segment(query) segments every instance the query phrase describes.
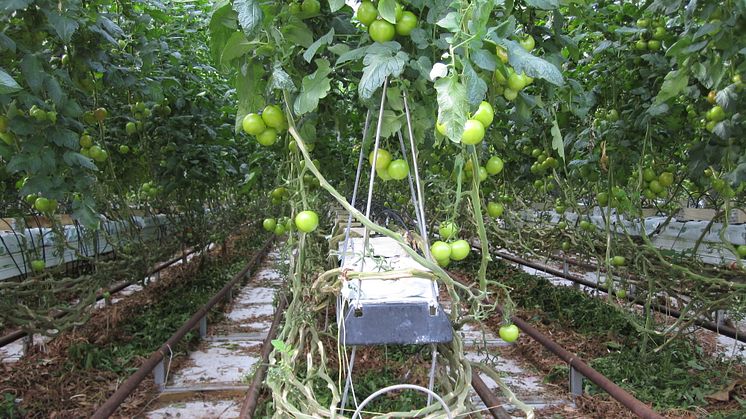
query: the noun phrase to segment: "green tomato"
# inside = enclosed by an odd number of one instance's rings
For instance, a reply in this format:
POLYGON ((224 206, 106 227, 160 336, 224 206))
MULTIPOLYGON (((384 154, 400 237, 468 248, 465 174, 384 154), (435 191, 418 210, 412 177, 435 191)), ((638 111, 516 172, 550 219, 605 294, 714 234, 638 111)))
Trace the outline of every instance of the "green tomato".
POLYGON ((406 161, 402 159, 392 160, 386 169, 389 175, 395 180, 401 180, 407 177, 409 171, 409 167, 406 161))
POLYGON ((644 181, 649 182, 656 179, 657 177, 656 173, 655 172, 652 168, 646 167, 643 171, 643 177, 644 181))
POLYGON ((396 32, 394 25, 384 20, 375 20, 369 27, 369 33, 372 40, 376 42, 382 43, 390 41, 394 39, 396 32))
POLYGON ((596 195, 596 199, 600 207, 601 206, 606 206, 608 203, 608 193, 604 192, 600 192, 596 195))
POLYGON ((39 273, 43 271, 46 267, 45 262, 44 260, 36 259, 31 261, 31 267, 33 271, 34 272, 39 273))
MULTIPOLYGON (((376 157, 376 162, 375 166, 377 170, 382 170, 388 167, 392 160, 392 156, 386 149, 379 148, 378 153, 376 157)), ((374 154, 375 150, 370 152, 368 158, 370 164, 372 165, 373 163, 374 154)))
POLYGON ((482 123, 485 129, 490 126, 493 121, 494 117, 494 110, 490 103, 486 101, 482 101, 479 106, 476 112, 472 115, 472 119, 476 120, 482 123))
POLYGON ((433 257, 436 261, 445 260, 449 260, 451 255, 451 249, 450 245, 442 241, 435 241, 431 246, 430 250, 433 257))
POLYGON ((320 9, 320 4, 318 0, 304 0, 301 4, 301 11, 305 14, 310 15, 314 15, 319 13, 320 9))
POLYGON ((486 162, 486 170, 489 175, 497 175, 504 169, 504 164, 501 158, 497 156, 493 156, 486 162))
POLYGON ((657 40, 653 39, 653 40, 648 41, 647 46, 648 50, 652 51, 656 51, 660 49, 661 47, 661 42, 657 40))
POLYGON ((625 257, 621 256, 614 256, 611 260, 611 265, 619 267, 625 265, 626 261, 625 257))
POLYGON ((128 145, 120 145, 118 149, 120 154, 128 154, 130 150, 130 149, 128 145))
POLYGON ((497 218, 501 217, 504 211, 504 208, 502 204, 497 203, 493 202, 489 202, 487 207, 488 215, 493 218, 497 218))
POLYGON ((657 194, 658 194, 664 191, 664 187, 662 186, 658 180, 654 180, 649 183, 648 188, 653 192, 657 194))
POLYGON ((398 18, 395 28, 396 30, 396 34, 402 36, 409 36, 416 27, 418 22, 415 14, 409 11, 402 12, 401 18, 398 18))
POLYGON ((485 133, 485 128, 480 121, 472 119, 470 119, 465 122, 464 131, 462 137, 462 143, 469 145, 477 144, 483 140, 485 133))
POLYGON ((277 131, 273 128, 267 128, 260 133, 260 134, 256 136, 257 140, 261 145, 266 146, 271 146, 276 142, 277 138, 277 131))
POLYGON ((460 261, 466 258, 470 251, 470 246, 467 241, 462 239, 463 240, 457 240, 450 244, 451 250, 451 259, 455 261, 460 261))
POLYGON ((375 5, 370 1, 366 0, 361 3, 356 13, 356 17, 363 25, 368 26, 378 17, 378 11, 375 5))
POLYGON ((516 341, 518 339, 520 332, 517 326, 513 324, 501 326, 499 330, 499 334, 500 338, 509 343, 516 341))
POLYGON ((274 128, 277 130, 281 130, 285 126, 286 122, 284 113, 278 106, 274 105, 267 105, 262 112, 261 117, 264 123, 267 127, 274 128))
POLYGON ((496 49, 496 54, 497 56, 503 64, 507 64, 509 59, 507 51, 503 46, 497 44, 496 49))
POLYGON ((518 95, 518 91, 510 88, 505 88, 503 92, 503 95, 506 100, 511 101, 515 100, 516 99, 518 95))
POLYGON ((394 179, 390 176, 390 175, 388 171, 388 167, 380 169, 376 169, 377 174, 382 180, 387 181, 394 179))
POLYGON ((242 123, 242 127, 245 132, 250 135, 258 135, 262 133, 266 128, 263 118, 259 115, 255 113, 249 113, 243 118, 242 123))
POLYGON ((709 110, 707 115, 709 120, 717 122, 723 121, 726 117, 724 109, 720 106, 716 105, 710 111, 709 110))
POLYGON ((659 184, 663 187, 666 188, 671 187, 674 181, 674 177, 673 173, 669 172, 664 172, 659 175, 658 180, 659 184))
POLYGON ((530 35, 526 35, 526 36, 520 39, 519 43, 523 49, 529 52, 535 47, 535 42, 534 38, 530 35))
POLYGON ((319 221, 318 215, 313 211, 309 210, 305 210, 297 214, 295 218, 295 224, 300 231, 305 233, 309 233, 314 231, 318 227, 319 221))
POLYGON ((137 127, 135 123, 130 121, 131 122, 127 122, 125 126, 125 130, 127 135, 134 135, 137 131, 137 127))
POLYGON ((648 43, 644 40, 638 40, 635 44, 635 49, 639 51, 644 51, 648 49, 648 43))
POLYGON ((52 207, 50 200, 46 198, 42 197, 37 197, 34 203, 34 205, 35 209, 40 212, 45 213, 50 211, 52 207))
POLYGON ((507 87, 513 90, 518 91, 522 90, 526 86, 525 81, 526 81, 522 75, 515 74, 511 74, 507 80, 507 87))
POLYGON ((485 181, 488 177, 488 174, 485 168, 481 166, 480 165, 478 169, 478 173, 479 181, 481 182, 485 181))
POLYGON ((737 248, 737 252, 740 258, 746 258, 746 245, 739 245, 737 248))
POLYGON ((276 220, 273 218, 268 218, 264 220, 263 221, 263 228, 267 231, 274 231, 275 228, 277 224, 276 220))
POLYGON ((285 234, 286 230, 285 226, 283 224, 279 224, 279 223, 275 226, 274 233, 274 234, 279 236, 285 234))
POLYGON ((438 232, 442 240, 449 240, 456 237, 458 231, 458 227, 455 223, 451 222, 441 222, 438 228, 438 232))

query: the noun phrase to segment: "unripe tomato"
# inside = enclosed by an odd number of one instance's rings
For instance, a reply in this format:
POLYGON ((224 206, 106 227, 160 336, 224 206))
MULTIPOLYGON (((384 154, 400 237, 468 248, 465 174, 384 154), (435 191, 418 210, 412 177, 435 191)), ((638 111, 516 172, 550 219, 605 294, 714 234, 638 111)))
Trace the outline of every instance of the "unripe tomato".
POLYGON ((503 64, 507 64, 509 59, 507 51, 503 46, 497 44, 496 49, 496 54, 497 56, 503 64))
POLYGON ((407 177, 409 171, 409 167, 406 161, 402 159, 392 160, 386 169, 390 177, 396 180, 401 180, 407 177))
POLYGON ((375 20, 369 27, 369 33, 372 40, 376 42, 382 43, 387 42, 393 40, 396 33, 395 27, 390 23, 384 20, 375 20))
POLYGON ((525 87, 526 86, 524 77, 515 73, 510 75, 507 80, 507 84, 508 88, 513 89, 511 90, 519 91, 525 87))
POLYGON ((506 100, 511 101, 515 100, 516 99, 518 95, 518 91, 512 89, 508 87, 504 89, 503 95, 506 100))
POLYGON ((128 154, 130 150, 129 146, 125 145, 120 145, 118 151, 122 154, 128 154))
POLYGON ((363 25, 368 26, 378 17, 378 11, 375 5, 370 1, 366 0, 361 3, 356 13, 356 17, 363 25))
POLYGON ((242 127, 245 132, 250 135, 259 135, 266 129, 266 125, 263 120, 261 116, 255 113, 249 113, 243 118, 242 123, 242 127))
POLYGON ((267 128, 258 135, 256 137, 256 141, 263 146, 268 147, 275 143, 277 140, 277 131, 273 128, 267 128))
POLYGON ((272 105, 267 105, 262 112, 261 117, 266 126, 279 130, 285 126, 286 122, 285 117, 283 112, 278 106, 272 105))
POLYGON ((279 223, 275 226, 274 233, 274 234, 279 236, 285 234, 286 230, 284 225, 279 223))
POLYGON ((740 258, 746 258, 746 245, 739 245, 737 248, 737 252, 740 258))
POLYGON ((100 107, 95 110, 94 111, 94 115, 95 119, 99 122, 103 122, 103 120, 107 117, 108 113, 108 112, 105 108, 101 107, 100 107))
POLYGON ((477 110, 472 116, 472 119, 478 120, 486 128, 490 126, 493 121, 494 117, 494 110, 490 103, 486 101, 482 101, 479 106, 477 110))
POLYGON ((31 267, 33 271, 37 273, 42 272, 45 268, 46 266, 44 261, 39 259, 36 259, 31 261, 31 267))
POLYGON ((470 251, 470 246, 467 241, 462 239, 463 240, 457 240, 450 244, 451 250, 451 259, 456 261, 460 261, 466 258, 470 251))
POLYGON ((648 50, 652 51, 656 51, 660 49, 661 48, 661 44, 660 41, 654 39, 647 42, 647 46, 648 50))
MULTIPOLYGON (((387 169, 392 160, 392 156, 387 150, 379 148, 378 153, 376 157, 376 162, 375 166, 377 170, 387 169)), ((369 154, 368 159, 371 166, 373 163, 374 154, 375 150, 369 154)))
POLYGON ((518 339, 520 332, 517 326, 512 324, 508 325, 500 326, 499 333, 500 338, 509 343, 516 341, 518 339))
POLYGON ((669 172, 664 172, 659 175, 658 180, 659 184, 663 187, 666 188, 671 187, 674 181, 674 177, 673 173, 669 172))
POLYGON ((625 265, 626 260, 625 257, 621 256, 615 256, 611 258, 611 263, 613 266, 617 266, 617 267, 625 265))
POLYGON ((436 261, 445 260, 450 259, 451 249, 450 245, 442 241, 435 241, 431 246, 430 250, 433 257, 436 261))
POLYGON ((446 136, 446 126, 438 121, 437 123, 436 121, 436 128, 437 132, 444 136, 446 136))
POLYGON ((465 122, 464 131, 462 137, 462 143, 469 145, 477 144, 483 140, 485 133, 485 128, 480 121, 472 119, 470 119, 465 122))
POLYGON ((129 122, 127 122, 125 126, 125 130, 127 135, 133 135, 137 133, 137 127, 135 123, 131 121, 129 122))
POLYGON ((307 233, 313 232, 317 228, 319 221, 318 215, 313 211, 309 210, 305 210, 297 214, 295 218, 295 224, 298 229, 302 232, 307 233))
POLYGON ((709 103, 714 104, 716 103, 716 98, 717 92, 715 91, 710 91, 707 96, 706 99, 709 103))
POLYGON ((304 0, 301 4, 301 8, 302 12, 308 15, 314 15, 320 12, 320 4, 318 0, 304 0))
POLYGON ((50 211, 51 209, 51 204, 49 199, 43 197, 39 197, 35 199, 34 205, 35 209, 40 212, 45 213, 50 211))
POLYGON ((530 35, 526 35, 526 36, 522 38, 519 42, 519 43, 523 49, 529 52, 535 47, 535 42, 534 38, 530 35))
POLYGON ((639 51, 644 51, 648 49, 648 43, 644 40, 638 40, 635 44, 635 49, 639 51))
POLYGON ((496 175, 500 173, 504 168, 504 164, 500 157, 496 156, 492 156, 486 163, 486 170, 489 175, 496 175))
POLYGON ((401 18, 397 19, 396 28, 396 34, 402 36, 409 36, 414 29, 416 28, 417 24, 417 18, 415 14, 409 11, 402 12, 401 18))
POLYGON ((501 217, 504 211, 504 208, 502 204, 497 203, 493 202, 489 202, 488 205, 488 213, 490 217, 495 218, 501 217))
POLYGON ((84 148, 89 148, 93 145, 93 141, 91 136, 87 134, 82 134, 79 140, 79 145, 84 148))
POLYGON ((648 188, 653 192, 657 194, 662 192, 664 191, 664 187, 662 186, 658 180, 654 180, 649 183, 648 188))

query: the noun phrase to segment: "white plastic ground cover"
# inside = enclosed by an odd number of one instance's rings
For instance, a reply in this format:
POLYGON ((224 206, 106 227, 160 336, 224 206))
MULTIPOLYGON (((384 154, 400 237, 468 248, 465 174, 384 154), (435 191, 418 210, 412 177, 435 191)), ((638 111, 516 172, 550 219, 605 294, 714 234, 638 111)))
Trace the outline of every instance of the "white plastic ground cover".
MULTIPOLYGON (((342 296, 348 301, 361 304, 368 303, 434 302, 438 292, 437 283, 433 294, 433 281, 425 278, 406 277, 401 279, 389 280, 381 279, 347 280, 343 281, 342 290, 342 296)), ((363 260, 363 238, 350 238, 344 263, 341 268, 357 272, 382 272, 406 269, 416 269, 424 271, 429 271, 406 254, 403 248, 393 239, 386 237, 371 237, 369 241, 369 246, 372 250, 363 260)), ((344 242, 339 242, 339 257, 341 261, 344 250, 344 242)))
MULTIPOLYGON (((651 238, 652 243, 659 249, 680 252, 693 249, 699 238, 708 226, 709 221, 680 221, 672 220, 662 231, 651 238)), ((709 230, 704 236, 697 253, 702 262, 709 264, 718 265, 734 262, 736 258, 732 252, 723 246, 720 236, 723 227, 723 223, 713 223, 709 230)), ((643 219, 630 220, 621 215, 617 216, 613 208, 611 214, 612 223, 610 227, 613 232, 623 234, 625 230, 632 236, 639 237, 642 233, 642 227, 644 222, 644 231, 649 235, 665 222, 668 217, 660 216, 647 217, 643 219)), ((725 240, 735 245, 746 244, 746 224, 729 224, 725 229, 723 236, 725 240)), ((552 210, 546 211, 533 211, 521 211, 521 217, 526 221, 544 220, 552 224, 558 223, 561 219, 560 214, 552 210)), ((595 207, 588 220, 601 230, 605 229, 604 219, 600 208, 595 207)), ((578 215, 567 211, 563 216, 571 223, 578 219, 578 215)))
MULTIPOLYGON (((89 256, 105 253, 112 250, 112 243, 116 243, 120 235, 124 235, 130 225, 123 221, 114 221, 104 220, 101 227, 103 231, 95 231, 95 237, 90 237, 84 226, 66 225, 62 227, 63 233, 60 237, 47 227, 10 230, 0 230, 0 280, 22 275, 30 271, 30 259, 43 259, 48 267, 55 266, 63 262, 70 262, 76 260, 78 255, 89 256), (60 255, 57 249, 56 241, 61 239, 65 241, 64 251, 60 255), (23 257, 23 249, 27 249, 27 253, 35 253, 32 257, 23 257)), ((159 237, 159 227, 168 226, 166 215, 159 214, 154 216, 140 217, 133 217, 133 221, 140 229, 140 233, 144 240, 150 240, 159 237)))

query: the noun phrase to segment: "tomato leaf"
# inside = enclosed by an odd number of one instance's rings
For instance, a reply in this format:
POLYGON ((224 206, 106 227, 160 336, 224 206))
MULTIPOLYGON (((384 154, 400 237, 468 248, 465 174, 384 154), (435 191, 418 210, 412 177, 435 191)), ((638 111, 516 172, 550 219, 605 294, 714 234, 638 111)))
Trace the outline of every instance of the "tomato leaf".
POLYGON ((212 58, 215 63, 219 63, 222 52, 227 41, 237 29, 236 21, 237 15, 228 2, 224 0, 225 4, 221 6, 217 5, 215 7, 209 23, 210 37, 210 46, 212 58))
POLYGON ((564 80, 561 72, 555 65, 541 58, 535 56, 525 51, 517 42, 500 38, 494 38, 495 42, 505 47, 508 52, 509 63, 515 70, 519 74, 524 71, 530 77, 543 79, 555 85, 560 86, 564 84, 564 80))
POLYGON ((551 134, 552 136, 552 147, 557 153, 560 158, 564 161, 565 157, 564 146, 564 141, 555 115, 552 122, 551 134))
POLYGON ((261 22, 263 17, 263 13, 257 1, 253 0, 233 0, 233 9, 237 12, 239 23, 248 37, 251 37, 255 30, 261 22))
POLYGON ((5 69, 0 68, 0 94, 4 94, 13 93, 22 90, 21 86, 17 83, 13 77, 4 70, 5 69))
POLYGON ((32 0, 9 0, 0 2, 0 11, 6 12, 10 13, 16 10, 23 9, 29 6, 32 2, 32 0))
POLYGON ((374 44, 369 47, 366 55, 363 60, 364 67, 362 76, 358 88, 358 92, 361 99, 366 100, 372 97, 374 93, 383 83, 386 78, 390 76, 398 77, 402 72, 408 61, 408 55, 400 50, 401 46, 396 42, 387 42, 383 44, 374 44))
POLYGON ((84 196, 82 200, 73 200, 72 204, 73 210, 73 217, 81 223, 85 227, 92 230, 97 230, 100 225, 100 220, 93 206, 94 204, 93 200, 88 196, 84 196))
POLYGON ((54 29, 60 39, 66 43, 70 43, 72 36, 79 27, 77 21, 66 16, 60 15, 58 12, 46 12, 47 20, 54 29))
POLYGON ((496 59, 494 55, 483 49, 477 49, 472 51, 471 57, 475 65, 480 68, 487 71, 494 71, 497 67, 496 63, 496 59))
POLYGON ((402 95, 400 87, 391 87, 387 89, 387 102, 390 108, 395 111, 403 111, 404 109, 402 95))
POLYGON ((468 106, 466 88, 460 83, 456 74, 439 79, 435 83, 435 88, 437 92, 438 110, 438 121, 446 127, 446 136, 453 142, 460 143, 465 123, 467 118, 468 106))
POLYGON ((31 54, 27 54, 22 60, 20 64, 21 70, 24 78, 33 92, 38 93, 42 86, 45 73, 41 64, 36 55, 31 54))
POLYGON ((247 63, 244 67, 240 69, 236 77, 236 84, 238 100, 238 109, 236 119, 235 130, 238 134, 242 128, 242 121, 245 115, 251 112, 255 112, 261 108, 263 104, 263 99, 261 93, 263 90, 264 71, 263 66, 259 63, 247 63))
POLYGON ((63 159, 68 166, 79 166, 94 171, 98 171, 97 167, 91 158, 86 157, 79 153, 71 151, 68 151, 63 154, 63 159))
POLYGON ((342 8, 345 4, 345 0, 329 0, 330 12, 335 12, 342 8))
POLYGON ((380 0, 378 3, 378 10, 381 17, 392 24, 396 24, 396 4, 397 4, 396 0, 380 0))
POLYGON ((279 62, 276 62, 274 65, 272 74, 269 81, 269 88, 274 89, 285 90, 289 92, 293 92, 297 90, 297 89, 291 78, 283 68, 279 62))
POLYGON ((335 33, 334 28, 331 28, 329 32, 325 35, 321 37, 311 44, 303 55, 304 60, 309 63, 311 62, 318 49, 324 45, 329 44, 333 39, 335 33))
POLYGON ((659 92, 655 99, 655 103, 659 104, 668 100, 678 95, 688 84, 689 78, 687 73, 682 70, 675 70, 669 72, 666 76, 659 92))
POLYGON ((487 92, 487 85, 485 81, 479 77, 479 76, 467 60, 463 60, 463 76, 466 87, 468 103, 471 105, 478 105, 484 98, 487 92))
POLYGON ((559 0, 525 0, 526 5, 531 7, 540 9, 545 10, 553 10, 559 7, 559 0))
POLYGON ((335 66, 337 66, 343 63, 350 61, 355 61, 360 59, 364 57, 367 52, 368 48, 369 47, 365 46, 348 51, 342 54, 336 61, 335 66))
POLYGON ((294 109, 297 114, 300 115, 313 111, 317 108, 320 99, 326 97, 331 87, 330 80, 327 76, 332 72, 328 61, 324 59, 319 59, 315 61, 317 69, 313 74, 305 76, 302 81, 301 90, 294 104, 294 109))
POLYGON ((240 57, 244 55, 255 48, 255 45, 250 44, 243 32, 234 32, 227 41, 220 55, 220 66, 229 67, 231 61, 236 58, 240 57))
POLYGON ((460 16, 457 12, 449 12, 445 17, 439 20, 436 24, 441 27, 455 33, 460 30, 460 26, 459 22, 460 16))
POLYGON ((402 124, 401 115, 397 115, 394 111, 389 110, 385 110, 383 116, 383 123, 381 127, 381 137, 386 138, 390 137, 396 133, 402 128, 402 124))
POLYGON ((737 87, 734 83, 717 92, 716 97, 716 103, 724 108, 729 111, 733 111, 736 109, 730 109, 732 105, 736 104, 738 97, 737 91, 737 87))
POLYGON ((292 21, 283 27, 283 33, 289 41, 307 48, 313 43, 313 33, 303 21, 292 21))

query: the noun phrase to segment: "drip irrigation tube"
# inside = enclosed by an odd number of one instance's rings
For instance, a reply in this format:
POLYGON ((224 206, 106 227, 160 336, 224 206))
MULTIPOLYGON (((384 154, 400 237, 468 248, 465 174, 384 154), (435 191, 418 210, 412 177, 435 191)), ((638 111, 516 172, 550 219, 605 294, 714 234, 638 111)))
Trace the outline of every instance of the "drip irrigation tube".
MULTIPOLYGON (((187 251, 166 261, 156 265, 156 266, 147 272, 146 276, 150 276, 157 273, 183 259, 197 252, 197 249, 192 248, 187 251)), ((23 330, 17 330, 0 337, 0 348, 5 346, 27 336, 27 332, 23 330)), ((128 281, 122 281, 111 286, 108 290, 109 295, 114 295, 138 281, 126 280, 128 281)), ((60 318, 65 315, 62 311, 53 315, 53 318, 60 318)), ((96 302, 104 298, 104 293, 100 293, 96 297, 96 302)))
POLYGON ((242 405, 239 418, 245 418, 252 419, 258 404, 258 400, 262 384, 264 380, 267 370, 267 366, 272 348, 272 340, 276 337, 280 323, 284 316, 284 312, 288 302, 286 296, 282 295, 279 299, 275 312, 275 316, 268 334, 263 343, 260 364, 254 375, 252 382, 242 405))
POLYGON ((528 335, 557 356, 588 379, 597 385, 639 417, 647 419, 661 419, 664 417, 657 413, 649 406, 640 401, 587 364, 575 355, 564 348, 523 320, 515 316, 511 316, 511 321, 528 335))
MULTIPOLYGON (((608 288, 573 274, 567 274, 561 270, 537 263, 533 262, 502 252, 492 252, 497 256, 515 263, 536 269, 567 280, 608 293, 608 288)), ((736 340, 746 343, 746 332, 726 325, 718 325, 712 322, 700 319, 694 319, 694 324, 701 327, 736 340)), ((681 317, 681 313, 677 310, 654 303, 650 306, 660 313, 678 318, 681 317)), ((632 295, 627 295, 625 299, 638 304, 643 304, 632 295)))
POLYGON ((223 299, 237 283, 245 277, 264 256, 273 242, 275 237, 270 237, 241 271, 237 274, 216 294, 185 323, 157 350, 146 360, 136 372, 132 374, 98 410, 91 417, 95 419, 108 418, 155 368, 167 355, 171 353, 173 347, 177 345, 185 335, 197 326, 202 318, 207 315, 210 309, 223 299))

